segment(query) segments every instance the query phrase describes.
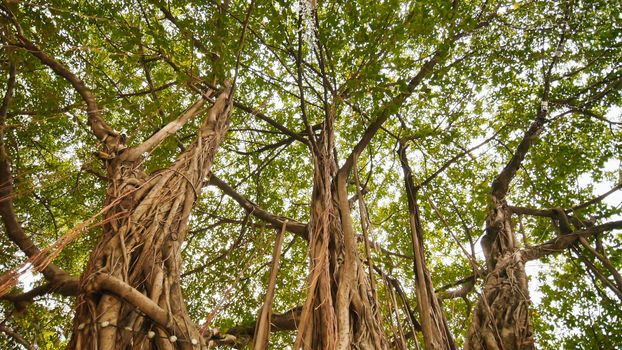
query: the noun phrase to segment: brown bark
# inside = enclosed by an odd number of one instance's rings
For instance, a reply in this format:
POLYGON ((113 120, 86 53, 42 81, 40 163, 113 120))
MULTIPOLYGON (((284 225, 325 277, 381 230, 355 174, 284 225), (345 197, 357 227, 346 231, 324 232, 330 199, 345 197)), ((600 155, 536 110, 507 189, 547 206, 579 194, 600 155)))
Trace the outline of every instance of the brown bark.
POLYGON ((487 264, 488 274, 485 278, 482 293, 474 312, 472 322, 468 331, 465 346, 466 350, 527 349, 534 349, 533 331, 529 309, 530 300, 525 265, 526 258, 519 248, 511 218, 512 213, 505 200, 510 185, 527 153, 542 131, 545 121, 546 109, 540 107, 537 118, 525 133, 512 158, 492 183, 492 187, 486 221, 486 232, 482 239, 482 246, 487 264))
POLYGON ((269 336, 271 329, 272 309, 272 305, 274 298, 277 275, 279 269, 282 243, 283 243, 284 233, 286 229, 287 221, 285 221, 281 230, 277 237, 275 245, 273 249, 272 264, 269 277, 268 285, 263 305, 260 309, 254 336, 254 344, 253 349, 258 350, 263 350, 267 349, 269 341, 269 336))
MULTIPOLYGON (((96 249, 92 252, 86 269, 81 278, 81 290, 77 300, 73 337, 69 345, 70 349, 125 349, 156 346, 161 349, 189 349, 207 346, 205 338, 190 318, 185 307, 180 284, 181 264, 180 245, 184 241, 187 231, 188 218, 212 164, 216 151, 226 132, 231 109, 228 86, 218 97, 209 111, 194 143, 169 167, 150 175, 143 172, 139 155, 119 153, 106 163, 111 182, 107 191, 106 205, 114 204, 105 214, 106 222, 103 235, 96 249)), ((200 115, 199 107, 196 103, 188 110, 200 115)), ((171 131, 167 129, 160 137, 166 137, 171 131)))
POLYGON ((474 350, 485 349, 489 350, 498 349, 534 349, 534 343, 532 325, 529 310, 530 303, 527 279, 525 272, 525 261, 517 246, 514 232, 511 222, 510 212, 504 200, 498 202, 493 196, 493 207, 489 211, 487 221, 487 231, 482 240, 489 273, 485 278, 482 294, 474 311, 472 322, 467 334, 467 341, 464 348, 474 350))
POLYGON ((364 266, 358 254, 351 216, 346 185, 348 172, 338 171, 333 157, 334 151, 334 133, 332 127, 333 112, 326 119, 321 138, 314 149, 314 184, 311 207, 311 220, 309 224, 309 249, 311 268, 307 298, 303 307, 297 338, 294 348, 315 349, 387 349, 387 344, 381 326, 375 315, 376 309, 375 302, 364 266))

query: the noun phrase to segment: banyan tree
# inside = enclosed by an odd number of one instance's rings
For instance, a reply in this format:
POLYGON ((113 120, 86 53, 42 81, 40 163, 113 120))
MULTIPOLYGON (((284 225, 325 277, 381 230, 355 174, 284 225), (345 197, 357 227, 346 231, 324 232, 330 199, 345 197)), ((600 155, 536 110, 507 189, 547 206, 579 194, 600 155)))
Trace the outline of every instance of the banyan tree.
POLYGON ((458 349, 478 350, 554 348, 611 349, 622 344, 622 205, 622 29, 617 1, 265 1, 199 0, 55 1, 3 1, 0 7, 0 217, 3 223, 0 236, 0 347, 12 349, 213 349, 458 349))

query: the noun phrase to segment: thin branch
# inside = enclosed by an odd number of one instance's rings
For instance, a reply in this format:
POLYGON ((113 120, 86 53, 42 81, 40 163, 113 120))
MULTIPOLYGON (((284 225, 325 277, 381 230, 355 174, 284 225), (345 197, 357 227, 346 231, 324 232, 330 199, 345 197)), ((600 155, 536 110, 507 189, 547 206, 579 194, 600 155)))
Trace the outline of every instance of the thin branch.
POLYGON ((353 165, 354 158, 358 157, 362 153, 373 137, 381 128, 384 123, 393 113, 399 109, 412 94, 417 86, 430 74, 437 64, 441 62, 449 49, 459 40, 470 35, 477 30, 487 26, 497 17, 494 14, 486 20, 478 23, 469 31, 458 33, 450 37, 447 43, 444 43, 442 47, 436 50, 432 56, 428 59, 414 76, 407 83, 406 89, 382 105, 378 111, 375 119, 365 130, 361 138, 355 146, 339 171, 345 174, 349 174, 353 165))
POLYGON ((164 90, 168 88, 177 84, 177 82, 173 81, 166 83, 158 87, 154 87, 149 89, 138 91, 130 93, 123 93, 117 94, 118 99, 119 98, 123 98, 140 96, 150 94, 164 90))
POLYGON ((477 280, 476 275, 473 274, 453 284, 455 286, 460 286, 453 289, 447 289, 450 287, 446 286, 440 288, 437 292, 438 297, 444 300, 448 299, 461 298, 465 297, 473 290, 477 280))
POLYGON ((414 91, 415 89, 432 70, 442 58, 442 51, 437 51, 420 69, 416 75, 410 80, 405 91, 402 92, 390 100, 383 104, 378 113, 376 118, 365 130, 361 138, 355 146, 339 171, 344 174, 349 174, 354 163, 354 159, 360 155, 380 128, 393 112, 399 108, 414 91))
MULTIPOLYGON (((509 188, 510 182, 512 181, 526 156, 530 148, 538 138, 543 129, 548 111, 548 104, 551 81, 551 74, 554 67, 559 62, 559 56, 555 55, 544 74, 544 78, 543 91, 536 118, 524 135, 510 161, 498 175, 494 180, 491 187, 491 195, 500 201, 505 198, 509 188)), ((560 36, 556 47, 556 51, 560 51, 566 39, 566 31, 564 30, 560 36)))
POLYGON ((579 237, 579 243, 584 247, 594 256, 601 261, 602 265, 610 272, 616 284, 618 290, 622 290, 622 277, 620 273, 613 265, 606 255, 600 253, 594 248, 589 243, 585 237, 579 237))
POLYGON ((472 152, 485 145, 492 140, 498 135, 501 130, 496 132, 491 136, 479 144, 456 155, 444 163, 439 169, 429 176, 417 186, 419 188, 424 187, 428 184, 450 166, 459 160, 466 155, 472 152))
POLYGON ((15 306, 21 307, 21 305, 32 302, 34 298, 50 293, 54 290, 54 285, 51 283, 48 283, 38 286, 27 292, 16 294, 6 294, 0 297, 0 299, 7 300, 17 305, 15 306))
POLYGON ((611 194, 622 188, 622 181, 621 183, 613 187, 613 188, 606 192, 590 200, 572 207, 571 210, 573 211, 577 211, 588 207, 592 205, 600 202, 610 195, 611 194))
POLYGON ((35 348, 23 337, 12 329, 8 327, 3 324, 0 324, 0 332, 4 333, 8 336, 12 338, 18 343, 23 346, 28 350, 34 350, 35 348))
POLYGON ((282 227, 284 222, 287 222, 287 231, 298 235, 307 240, 307 225, 290 218, 275 215, 268 212, 241 195, 225 182, 213 174, 210 177, 209 184, 217 187, 230 197, 240 204, 244 209, 256 217, 271 224, 277 228, 282 227))

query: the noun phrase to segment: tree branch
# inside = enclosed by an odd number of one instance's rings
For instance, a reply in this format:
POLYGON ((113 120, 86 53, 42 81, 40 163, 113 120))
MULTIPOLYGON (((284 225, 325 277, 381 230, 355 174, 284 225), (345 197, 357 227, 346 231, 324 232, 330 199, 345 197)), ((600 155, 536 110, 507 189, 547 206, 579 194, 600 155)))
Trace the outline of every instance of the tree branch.
POLYGON ((109 274, 99 274, 94 277, 95 286, 112 293, 132 304, 146 315, 152 320, 167 329, 170 329, 168 313, 152 300, 125 282, 109 274))
POLYGON ((121 160, 135 160, 143 154, 151 151, 167 138, 175 133, 182 128, 184 124, 194 117, 205 111, 202 108, 205 102, 206 97, 201 97, 180 115, 180 116, 163 127, 141 144, 126 150, 120 157, 121 160))
POLYGON ((526 248, 521 251, 522 256, 526 261, 539 259, 547 255, 559 253, 570 247, 582 237, 584 238, 603 232, 618 229, 622 229, 622 220, 618 221, 614 221, 599 225, 590 227, 557 237, 546 242, 532 247, 526 248))
POLYGON ((382 105, 375 120, 366 128, 361 138, 355 146, 339 171, 344 174, 349 174, 351 170, 355 160, 363 151, 383 124, 389 117, 395 111, 399 108, 414 91, 415 89, 440 61, 443 54, 441 51, 436 51, 434 55, 422 66, 418 72, 409 82, 406 89, 386 103, 382 105))
MULTIPOLYGON (((4 224, 7 237, 14 243, 30 258, 39 254, 40 250, 26 234, 14 211, 13 202, 14 195, 13 188, 13 178, 11 172, 10 162, 4 146, 4 135, 2 126, 6 125, 6 119, 9 105, 12 98, 15 85, 16 68, 14 63, 11 63, 9 75, 7 83, 7 89, 0 107, 0 216, 4 224)), ((76 295, 78 290, 78 279, 68 274, 54 264, 50 264, 41 271, 44 276, 53 286, 50 290, 55 290, 63 295, 70 296, 76 295)))
MULTIPOLYGON (((536 119, 525 133, 510 161, 498 175, 494 180, 491 187, 491 194, 499 201, 505 198, 509 188, 510 182, 512 181, 526 156, 530 148, 537 139, 540 133, 542 132, 548 111, 548 106, 551 78, 551 73, 554 67, 559 62, 559 57, 555 55, 549 65, 544 75, 543 91, 537 114, 536 119)), ((566 33, 564 29, 559 39, 556 47, 556 51, 561 49, 566 38, 566 33)))
POLYGON ((113 137, 117 135, 101 116, 101 111, 92 92, 88 88, 83 81, 58 61, 44 52, 24 35, 20 25, 13 13, 6 6, 1 7, 7 12, 17 31, 16 36, 19 42, 14 44, 24 49, 37 58, 45 65, 52 69, 59 76, 67 80, 83 99, 87 106, 88 123, 94 135, 110 149, 115 150, 117 143, 113 137))
POLYGON ((497 17, 494 14, 485 20, 478 23, 469 31, 458 33, 448 38, 448 42, 444 44, 436 50, 430 59, 426 61, 416 74, 408 82, 406 89, 381 106, 376 118, 365 130, 362 137, 355 146, 339 171, 345 174, 349 174, 353 165, 354 161, 362 152, 387 119, 391 115, 401 107, 407 98, 411 96, 415 89, 431 72, 435 67, 444 57, 453 44, 459 40, 470 35, 477 30, 487 26, 497 17))
POLYGON ((4 333, 8 336, 12 338, 18 343, 23 346, 28 350, 34 350, 35 348, 23 337, 18 333, 3 324, 0 324, 0 332, 4 333))
POLYGON ((603 200, 611 194, 622 188, 622 182, 621 182, 610 190, 590 200, 572 207, 572 211, 577 211, 583 209, 599 202, 603 200))
POLYGON ((286 220, 287 222, 287 231, 298 235, 306 240, 308 239, 307 232, 307 225, 290 218, 275 215, 268 212, 241 195, 225 182, 213 174, 210 177, 209 184, 217 187, 230 197, 240 204, 247 212, 249 212, 256 217, 271 224, 275 228, 281 228, 286 220))
MULTIPOLYGON (((226 332, 222 334, 216 333, 210 340, 219 345, 243 348, 245 346, 253 340, 254 332, 257 322, 256 320, 247 325, 241 325, 232 327, 226 332)), ((295 331, 300 323, 300 318, 302 307, 298 306, 280 314, 272 314, 270 320, 270 332, 283 331, 295 331)))
POLYGON ((510 182, 512 181, 526 156, 530 148, 536 140, 543 129, 545 121, 546 109, 545 111, 541 106, 536 119, 525 133, 510 161, 493 181, 491 192, 493 196, 499 200, 504 199, 508 191, 510 182))
POLYGON ((495 138, 498 134, 500 130, 479 144, 456 155, 447 161, 437 170, 418 185, 415 187, 419 188, 424 187, 428 184, 450 166, 459 160, 464 156, 468 154, 473 151, 474 151, 483 146, 495 138))

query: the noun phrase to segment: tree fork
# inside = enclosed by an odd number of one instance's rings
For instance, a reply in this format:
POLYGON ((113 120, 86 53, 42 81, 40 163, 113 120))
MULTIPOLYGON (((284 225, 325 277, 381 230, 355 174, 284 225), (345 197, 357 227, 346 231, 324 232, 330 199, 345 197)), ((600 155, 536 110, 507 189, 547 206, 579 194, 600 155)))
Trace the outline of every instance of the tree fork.
POLYGON ((509 162, 493 181, 486 220, 486 232, 482 238, 482 245, 489 273, 485 278, 482 293, 473 314, 472 322, 468 331, 465 346, 466 350, 495 349, 534 349, 533 331, 529 309, 530 302, 525 265, 526 258, 519 249, 511 218, 512 212, 508 206, 505 199, 509 186, 531 147, 542 131, 545 123, 546 109, 540 106, 537 117, 525 133, 514 154, 509 162))

